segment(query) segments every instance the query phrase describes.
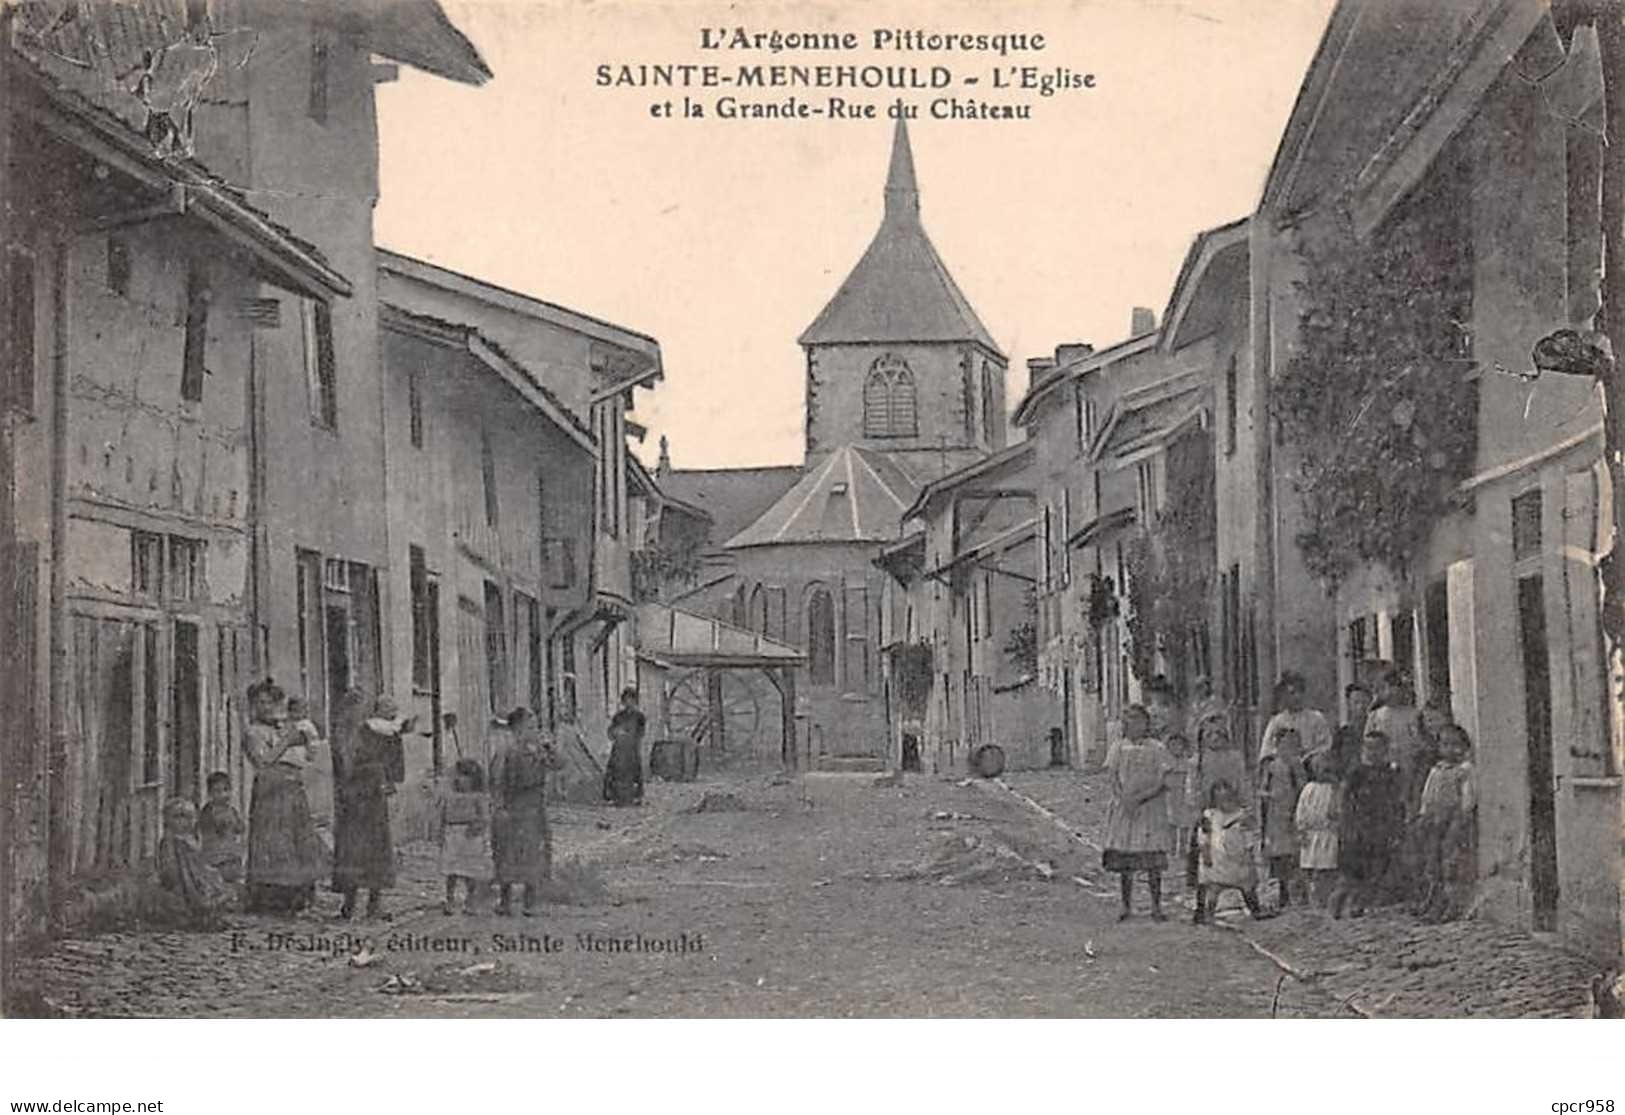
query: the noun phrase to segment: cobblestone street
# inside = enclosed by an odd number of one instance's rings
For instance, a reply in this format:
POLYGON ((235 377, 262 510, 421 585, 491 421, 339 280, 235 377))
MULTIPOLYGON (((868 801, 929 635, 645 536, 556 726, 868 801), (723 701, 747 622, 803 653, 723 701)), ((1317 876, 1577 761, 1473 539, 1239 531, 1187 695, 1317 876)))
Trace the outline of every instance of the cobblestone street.
MULTIPOLYGON (((1590 980, 1598 969, 1587 960, 1492 923, 1470 920, 1442 925, 1425 925, 1397 910, 1376 910, 1364 918, 1335 920, 1325 911, 1291 907, 1281 918, 1255 923, 1233 908, 1221 921, 1303 986, 1315 986, 1356 1014, 1378 1017, 1586 1017, 1591 1013, 1590 980)), ((1108 795, 1103 776, 1044 771, 1011 773, 1002 780, 1009 789, 1048 811, 1083 839, 1099 843, 1108 795)))
MULTIPOLYGON (((1236 935, 1174 921, 1116 923, 1116 899, 1094 853, 999 785, 916 777, 894 786, 869 775, 812 775, 654 787, 643 811, 566 807, 557 818, 560 875, 574 892, 571 904, 549 903, 537 919, 443 916, 428 848, 406 850, 402 886, 389 896, 390 922, 337 923, 335 896, 323 895, 320 916, 291 919, 234 917, 224 930, 206 933, 111 933, 62 941, 29 968, 47 1011, 69 1016, 1094 1016, 1349 1017, 1351 1012, 1313 982, 1295 981, 1236 935), (502 952, 492 934, 551 942, 552 952, 502 952), (601 951, 638 934, 672 952, 601 951)), ((1035 796, 1064 805, 1090 791, 1076 776, 1013 778, 1035 796)))

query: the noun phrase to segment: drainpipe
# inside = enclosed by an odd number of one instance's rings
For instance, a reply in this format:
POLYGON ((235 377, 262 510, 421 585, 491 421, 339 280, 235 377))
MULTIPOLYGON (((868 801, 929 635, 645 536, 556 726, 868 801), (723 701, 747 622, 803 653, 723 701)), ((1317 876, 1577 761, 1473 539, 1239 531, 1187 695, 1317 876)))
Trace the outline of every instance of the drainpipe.
POLYGON ((70 685, 69 625, 66 604, 66 580, 68 471, 68 324, 67 260, 70 240, 60 234, 54 245, 51 282, 52 297, 51 446, 49 624, 49 743, 48 758, 47 883, 48 905, 52 922, 60 922, 70 859, 67 803, 66 799, 70 685))
MULTIPOLYGON (((1604 249, 1604 264, 1601 286, 1602 321, 1616 360, 1625 352, 1625 117, 1625 5, 1611 2, 1596 18, 1606 115, 1606 139, 1603 151, 1601 202, 1604 249)), ((1625 529, 1625 464, 1620 455, 1625 446, 1625 393, 1618 379, 1619 364, 1615 364, 1599 377, 1605 405, 1605 458, 1612 476, 1614 543, 1600 565, 1603 584, 1602 620, 1607 639, 1610 689, 1623 664, 1625 635, 1625 555, 1621 554, 1620 530, 1625 529)), ((1621 951, 1625 955, 1625 883, 1621 883, 1621 951)), ((1608 702, 1616 720, 1623 714, 1618 700, 1608 702)), ((1625 831, 1625 803, 1622 807, 1618 828, 1625 831)))

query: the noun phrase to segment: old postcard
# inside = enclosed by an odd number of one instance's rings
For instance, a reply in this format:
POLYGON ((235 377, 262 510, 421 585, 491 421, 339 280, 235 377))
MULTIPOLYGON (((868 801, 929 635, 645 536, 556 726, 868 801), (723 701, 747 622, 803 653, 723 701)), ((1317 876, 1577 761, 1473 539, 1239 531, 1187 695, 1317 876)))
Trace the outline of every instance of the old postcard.
POLYGON ((1625 4, 1571 0, 1017 0, 783 0, 8 0, 0 10, 0 708, 4 1013, 23 1018, 1115 1017, 1292 1019, 1617 1017, 1622 936, 1625 568, 1618 545, 1625 425, 1625 4))

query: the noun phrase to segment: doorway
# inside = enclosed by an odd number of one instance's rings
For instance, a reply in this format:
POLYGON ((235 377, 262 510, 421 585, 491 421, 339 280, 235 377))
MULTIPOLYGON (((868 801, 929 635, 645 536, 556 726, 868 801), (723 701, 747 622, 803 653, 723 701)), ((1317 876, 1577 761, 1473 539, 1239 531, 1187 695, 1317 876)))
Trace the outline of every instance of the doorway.
POLYGON ((1559 889, 1553 756, 1552 751, 1551 682, 1548 656, 1543 576, 1536 574, 1517 579, 1520 642, 1525 699, 1529 812, 1528 816, 1534 931, 1555 931, 1559 889))
MULTIPOLYGON (((350 611, 345 605, 328 602, 324 608, 327 695, 327 708, 331 717, 332 711, 341 707, 340 699, 352 686, 352 669, 350 631, 350 611)), ((328 731, 336 729, 337 725, 332 725, 328 731)))
POLYGON ((169 796, 195 800, 199 796, 201 748, 201 704, 198 624, 176 620, 173 629, 171 688, 171 728, 169 742, 169 796))

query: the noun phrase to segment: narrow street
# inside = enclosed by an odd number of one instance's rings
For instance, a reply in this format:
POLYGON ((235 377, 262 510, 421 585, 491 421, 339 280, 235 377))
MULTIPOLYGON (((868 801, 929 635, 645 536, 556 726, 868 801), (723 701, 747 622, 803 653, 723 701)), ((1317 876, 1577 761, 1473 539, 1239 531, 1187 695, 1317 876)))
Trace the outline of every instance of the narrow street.
MULTIPOLYGON (((651 802, 638 812, 566 806, 557 817, 559 876, 570 902, 550 902, 535 919, 442 915, 430 848, 409 847, 389 922, 335 922, 336 898, 324 894, 319 917, 282 920, 236 916, 218 933, 117 933, 61 941, 31 969, 48 1011, 71 1016, 893 1016, 1352 1017, 1348 1009, 1312 985, 1289 978, 1235 933, 1139 918, 1119 925, 1112 878, 1099 871, 1098 855, 997 783, 914 777, 892 786, 871 775, 813 775, 651 786, 651 802), (688 953, 592 951, 581 947, 588 937, 680 942, 686 933, 688 953), (492 934, 555 940, 557 952, 501 951, 492 934)), ((1026 776, 1048 787, 1087 788, 1087 780, 1070 773, 1026 776)))

